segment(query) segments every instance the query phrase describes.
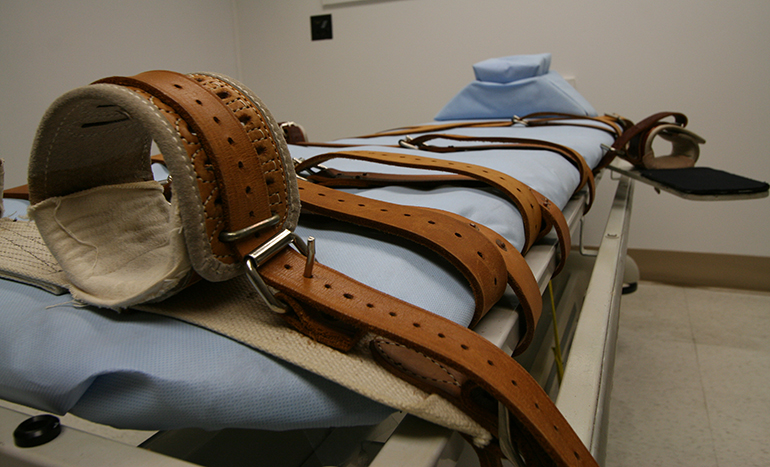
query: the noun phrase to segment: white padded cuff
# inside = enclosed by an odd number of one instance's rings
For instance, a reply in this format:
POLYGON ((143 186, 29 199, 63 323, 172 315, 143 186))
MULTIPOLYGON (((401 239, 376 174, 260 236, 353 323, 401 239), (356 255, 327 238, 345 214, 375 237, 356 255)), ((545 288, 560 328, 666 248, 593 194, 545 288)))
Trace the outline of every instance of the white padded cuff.
POLYGON ((36 223, 47 245, 66 273, 71 284, 70 291, 75 299, 106 308, 121 309, 140 303, 162 299, 186 285, 191 269, 185 243, 178 209, 164 198, 162 188, 156 181, 149 181, 99 187, 65 196, 49 198, 30 208, 29 215, 36 223))

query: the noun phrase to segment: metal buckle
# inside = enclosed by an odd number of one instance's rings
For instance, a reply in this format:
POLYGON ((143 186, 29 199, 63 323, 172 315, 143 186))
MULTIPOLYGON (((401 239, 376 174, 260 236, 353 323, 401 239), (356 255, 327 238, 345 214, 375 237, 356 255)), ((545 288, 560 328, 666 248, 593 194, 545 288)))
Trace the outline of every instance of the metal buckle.
MULTIPOLYGON (((308 172, 309 176, 316 175, 329 170, 328 167, 321 164, 316 164, 316 165, 304 168, 302 172, 308 172)), ((293 163, 295 168, 306 161, 304 158, 293 158, 293 163)), ((304 181, 307 181, 307 178, 297 174, 298 178, 304 181)))
POLYGON ((501 451, 506 458, 514 465, 518 467, 525 467, 526 465, 525 461, 512 441, 510 430, 510 422, 509 418, 510 414, 508 410, 502 403, 498 402, 498 439, 501 451))
POLYGON ((223 242, 234 242, 246 237, 246 236, 276 225, 280 222, 281 218, 279 214, 275 214, 269 218, 245 228, 232 232, 221 231, 219 235, 219 240, 223 242))
POLYGON ((602 143, 600 147, 603 151, 603 155, 605 155, 610 152, 612 152, 616 154, 616 156, 620 156, 625 154, 625 150, 615 148, 606 144, 602 143))
POLYGON ((527 120, 515 115, 512 118, 512 123, 515 124, 520 124, 526 127, 527 126, 529 126, 529 122, 527 120))
POLYGON ((399 146, 403 148, 415 150, 419 150, 419 147, 412 143, 413 140, 414 139, 407 135, 406 137, 400 140, 399 141, 399 146))
POLYGON ((247 255, 245 259, 247 270, 247 277, 265 303, 271 311, 281 314, 287 311, 288 306, 276 298, 259 274, 258 268, 282 250, 292 243, 296 246, 300 253, 306 256, 306 263, 303 277, 312 277, 312 270, 315 258, 315 239, 309 236, 307 245, 296 233, 286 229, 274 236, 257 249, 247 255))

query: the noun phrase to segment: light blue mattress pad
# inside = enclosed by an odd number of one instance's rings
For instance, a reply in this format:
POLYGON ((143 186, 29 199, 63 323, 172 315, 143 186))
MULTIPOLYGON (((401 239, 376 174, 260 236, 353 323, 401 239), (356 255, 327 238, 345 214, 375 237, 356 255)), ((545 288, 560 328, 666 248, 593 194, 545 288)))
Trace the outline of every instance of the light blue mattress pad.
MULTIPOLYGON (((306 371, 204 329, 171 319, 139 312, 123 314, 73 304, 69 295, 56 296, 20 283, 0 280, 0 398, 59 414, 69 412, 90 420, 121 428, 162 430, 189 427, 212 429, 231 427, 279 430, 377 423, 393 411, 306 371)), ((311 235, 317 239, 318 260, 365 283, 467 326, 473 311, 473 298, 465 279, 441 258, 404 240, 367 229, 316 218, 302 218, 297 232, 304 237, 311 235)), ((522 219, 513 205, 492 190, 444 186, 429 190, 395 187, 352 190, 370 198, 449 210, 494 229, 520 249, 524 242, 522 219)), ((562 157, 549 152, 492 150, 455 153, 441 157, 484 165, 513 175, 563 207, 580 181, 576 169, 562 157)), ((600 131, 573 127, 529 128, 517 127, 502 129, 456 129, 455 134, 520 136, 555 141, 577 149, 593 167, 602 155, 600 144, 612 143, 608 135, 600 131)), ((415 173, 420 172, 355 161, 335 160, 325 164, 342 170, 415 173)), ((359 148, 411 153, 416 151, 371 146, 397 143, 397 137, 339 141, 353 144, 366 143, 359 148)), ((332 149, 291 146, 292 156, 306 158, 332 149)), ((6 199, 6 215, 22 217, 27 204, 6 199)), ((162 168, 157 169, 157 177, 164 177, 162 168)))
MULTIPOLYGON (((159 430, 195 427, 213 430, 227 427, 278 430, 375 424, 393 411, 309 372, 207 330, 165 317, 140 312, 118 313, 75 304, 68 294, 58 296, 20 283, 0 279, 0 398, 59 414, 69 412, 89 420, 121 428, 159 430)), ((442 258, 407 241, 375 231, 304 215, 296 232, 317 238, 317 260, 362 282, 466 326, 470 322, 474 306, 471 291, 463 277, 442 258)), ((524 245, 524 228, 517 208, 493 190, 442 186, 429 190, 395 187, 350 190, 364 196, 401 204, 425 206, 451 211, 494 229, 519 249, 524 245)), ((580 182, 576 169, 560 156, 550 152, 490 150, 453 153, 441 157, 483 165, 511 174, 563 208, 580 182)), ((514 94, 522 81, 533 79, 540 83, 549 80, 550 54, 494 59, 474 65, 477 80, 447 107, 461 119, 497 116, 472 114, 478 106, 473 102, 475 89, 494 82, 495 93, 475 95, 484 108, 498 99, 503 88, 514 94)), ((601 131, 575 127, 455 129, 451 134, 508 136, 550 140, 580 151, 590 167, 595 167, 602 155, 601 144, 612 144, 611 136, 601 131)), ((400 173, 420 172, 354 161, 334 160, 325 165, 342 170, 400 173)), ((416 151, 380 147, 397 143, 398 137, 339 140, 359 148, 411 153, 416 151)), ((28 204, 15 200, 5 200, 5 215, 22 219, 28 204)), ((304 158, 334 150, 325 148, 290 146, 293 157, 304 158)), ((559 90, 552 95, 555 101, 585 103, 582 113, 593 113, 589 104, 559 90)), ((156 166, 156 178, 165 178, 164 169, 156 166)), ((523 113, 509 107, 507 116, 523 113)), ((529 105, 532 100, 524 94, 522 103, 529 105)), ((508 299, 515 303, 515 297, 509 288, 508 299)))

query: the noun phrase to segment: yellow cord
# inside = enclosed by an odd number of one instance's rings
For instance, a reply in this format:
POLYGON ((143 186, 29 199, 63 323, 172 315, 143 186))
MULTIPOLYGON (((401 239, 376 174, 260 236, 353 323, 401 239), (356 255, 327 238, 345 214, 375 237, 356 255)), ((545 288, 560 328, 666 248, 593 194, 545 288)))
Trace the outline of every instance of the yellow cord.
POLYGON ((550 281, 548 286, 551 303, 551 310, 553 325, 554 339, 555 345, 552 349, 557 367, 558 377, 560 383, 562 382, 564 374, 564 368, 562 358, 562 354, 560 346, 560 342, 557 319, 555 307, 555 300, 553 290, 552 281, 550 281))

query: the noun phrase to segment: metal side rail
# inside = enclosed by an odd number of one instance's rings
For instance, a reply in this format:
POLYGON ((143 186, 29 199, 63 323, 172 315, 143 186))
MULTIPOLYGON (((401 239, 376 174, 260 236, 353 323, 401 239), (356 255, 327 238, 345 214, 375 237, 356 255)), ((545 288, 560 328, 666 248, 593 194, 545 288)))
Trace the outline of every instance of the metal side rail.
POLYGON ((604 461, 607 437, 607 424, 614 366, 620 304, 628 239, 634 181, 622 176, 619 182, 581 311, 560 391, 556 400, 556 405, 600 464, 604 461))
MULTIPOLYGON (((404 465, 415 467, 433 467, 441 461, 441 465, 466 465, 467 460, 472 466, 474 455, 463 438, 451 430, 444 428, 407 414, 371 463, 370 467, 390 467, 404 465)), ((495 305, 474 330, 510 354, 520 338, 518 314, 514 312, 517 302, 506 303, 504 299, 502 304, 495 305)), ((541 374, 533 375, 540 381, 547 381, 554 370, 554 358, 551 350, 553 339, 551 332, 550 302, 545 305, 535 339, 540 335, 546 337, 532 346, 534 356, 521 364, 531 372, 535 366, 541 374)), ((538 281, 541 293, 545 293, 554 272, 558 246, 555 234, 551 233, 529 251, 525 258, 538 281)), ((587 196, 584 192, 569 201, 563 212, 574 238, 578 230, 587 196)), ((571 335, 564 333, 560 339, 564 353, 568 350, 571 335)), ((570 316, 566 316, 556 324, 563 332, 568 326, 570 316)), ((566 269, 559 277, 566 276, 566 269)))
MULTIPOLYGON (((553 283, 557 298, 556 314, 563 356, 567 363, 565 379, 561 385, 555 376, 552 332, 554 323, 550 315, 550 302, 546 302, 530 357, 525 353, 520 361, 538 380, 553 398, 561 391, 557 404, 596 457, 603 458, 606 416, 613 360, 619 289, 622 283, 625 254, 625 235, 630 214, 630 181, 626 178, 620 183, 596 266, 607 264, 610 271, 602 273, 579 265, 574 272, 569 264, 553 283), (617 228, 617 211, 621 211, 621 228, 617 228), (589 291, 585 307, 582 303, 585 289, 589 291), (577 384, 567 380, 578 378, 577 384), (591 274, 591 286, 586 285, 591 274), (607 280, 612 284, 599 285, 607 280), (599 301, 603 306, 591 304, 599 301)), ((322 451, 331 443, 337 449, 336 438, 343 437, 354 447, 328 456, 316 456, 301 465, 307 467, 322 465, 349 465, 352 457, 355 465, 386 467, 405 465, 420 467, 474 465, 475 455, 461 436, 451 430, 399 412, 376 427, 337 429, 322 433, 325 441, 317 448, 322 451)), ((11 439, 0 440, 8 452, 0 453, 0 458, 13 459, 14 465, 106 465, 100 455, 117 452, 122 461, 134 465, 191 465, 166 456, 184 459, 188 457, 162 444, 141 449, 65 427, 61 436, 49 445, 57 451, 26 450, 14 447, 11 439), (74 456, 97 456, 72 463, 60 455, 62 448, 71 450, 74 456), (96 453, 90 453, 92 446, 98 446, 96 453)), ((477 332, 510 353, 519 339, 518 314, 512 311, 517 304, 514 297, 496 306, 476 328, 477 332)), ((545 292, 553 273, 558 247, 555 235, 551 234, 529 250, 526 259, 538 280, 541 292, 545 292)), ((563 211, 575 240, 586 196, 582 194, 570 201, 563 211)), ((7 435, 25 417, 10 410, 1 410, 0 416, 7 435)), ((572 255, 576 263, 585 263, 576 252, 572 255)), ((312 432, 309 437, 322 435, 312 432)))
MULTIPOLYGON (((4 467, 37 467, 41 466, 72 467, 99 467, 103 466, 126 467, 142 466, 153 467, 194 467, 193 464, 142 449, 120 442, 74 428, 62 423, 60 434, 49 441, 34 447, 20 447, 15 444, 16 440, 14 434, 18 427, 29 418, 30 414, 0 406, 0 464, 4 467)), ((30 428, 39 434, 41 427, 34 427, 30 428)))

